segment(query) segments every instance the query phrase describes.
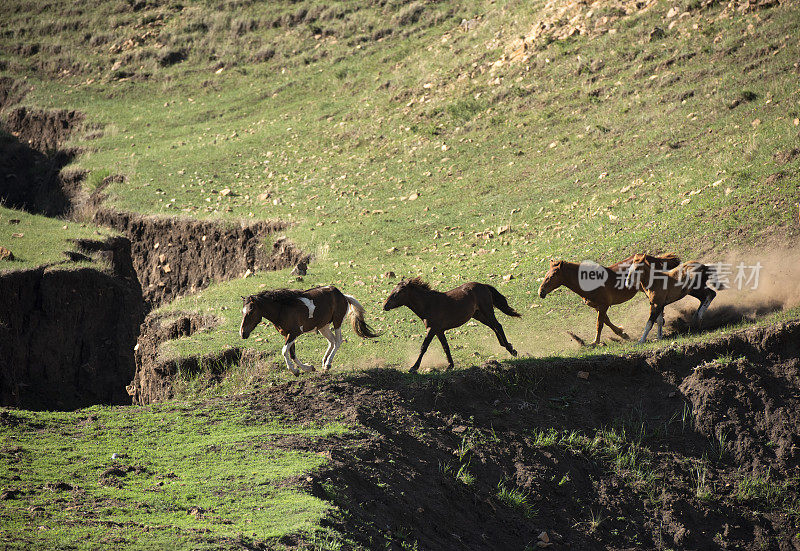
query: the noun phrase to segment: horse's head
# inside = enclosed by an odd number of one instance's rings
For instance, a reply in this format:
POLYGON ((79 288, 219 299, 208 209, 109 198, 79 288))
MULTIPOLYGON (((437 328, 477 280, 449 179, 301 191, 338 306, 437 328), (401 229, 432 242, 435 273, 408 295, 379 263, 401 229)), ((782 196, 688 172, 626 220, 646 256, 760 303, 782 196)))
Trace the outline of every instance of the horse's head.
POLYGON ((630 266, 628 267, 625 279, 625 287, 629 289, 637 287, 641 281, 643 272, 648 269, 650 265, 645 254, 635 254, 631 260, 630 266))
POLYGON ((548 294, 563 284, 563 260, 550 260, 550 267, 544 278, 538 292, 540 298, 544 299, 548 294))
POLYGON ((407 304, 413 280, 403 278, 395 287, 388 296, 383 306, 383 310, 387 311, 407 304))
POLYGON ((243 307, 242 311, 243 317, 239 332, 242 339, 247 339, 252 331, 258 324, 262 318, 260 311, 254 303, 252 295, 247 297, 242 297, 243 301, 243 307))

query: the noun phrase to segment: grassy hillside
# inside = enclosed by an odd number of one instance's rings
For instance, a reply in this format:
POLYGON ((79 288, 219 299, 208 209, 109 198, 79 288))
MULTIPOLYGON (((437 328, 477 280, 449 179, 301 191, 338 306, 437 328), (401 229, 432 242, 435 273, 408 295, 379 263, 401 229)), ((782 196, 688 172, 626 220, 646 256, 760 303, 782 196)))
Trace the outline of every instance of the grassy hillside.
MULTIPOLYGON (((297 223, 288 235, 317 257, 308 283, 335 283, 364 301, 373 317, 395 281, 382 274, 421 275, 443 289, 473 278, 497 284, 528 316, 507 326, 511 341, 532 354, 562 349, 569 343, 533 346, 529 328, 592 322, 577 298, 563 291, 539 305, 534 292, 551 256, 612 262, 637 250, 674 251, 687 257, 720 260, 716 253, 796 238, 797 160, 790 155, 798 139, 797 46, 792 36, 797 14, 792 4, 744 13, 726 6, 689 4, 675 16, 671 4, 655 3, 627 14, 614 5, 591 15, 592 33, 556 39, 569 25, 541 3, 358 5, 349 3, 326 11, 309 2, 295 4, 243 5, 235 17, 223 4, 104 4, 97 12, 64 4, 51 4, 46 13, 61 14, 58 25, 21 9, 4 40, 10 51, 31 52, 24 44, 40 44, 35 55, 7 55, 7 70, 27 74, 32 88, 24 101, 38 105, 80 109, 103 127, 76 163, 101 179, 110 173, 125 174, 124 182, 111 184, 107 204, 126 210, 200 217, 281 218, 297 223), (539 21, 555 24, 519 54, 520 36, 528 36, 539 21), (171 64, 157 62, 158 56, 178 47, 186 58, 171 64), (71 69, 43 78, 47 58, 71 69), (46 41, 65 44, 55 57, 46 41), (68 23, 88 18, 88 29, 68 23), (266 48, 275 55, 255 55, 266 48)), ((453 340, 461 363, 492 344, 479 328, 453 340)), ((409 315, 390 315, 381 324, 405 343, 422 329, 409 315)), ((374 355, 400 362, 397 343, 385 340, 374 355)), ((266 278, 269 285, 284 285, 281 275, 266 278)), ((629 312, 611 315, 625 326, 629 312)))
MULTIPOLYGON (((229 220, 282 219, 294 223, 286 235, 316 258, 302 282, 282 270, 227 282, 163 307, 167 310, 209 312, 223 321, 217 328, 163 345, 164 356, 194 354, 238 345, 240 297, 267 287, 334 284, 360 300, 383 338, 362 342, 348 330, 335 370, 382 366, 406 368, 416 357, 423 325, 407 310, 382 313, 380 305, 401 276, 421 276, 441 290, 475 279, 496 285, 524 315, 519 321, 501 317, 510 340, 523 355, 546 355, 575 349, 564 328, 586 337, 594 331, 594 315, 576 296, 562 289, 543 301, 535 294, 550 258, 591 259, 608 264, 638 251, 675 252, 688 259, 760 261, 774 289, 796 281, 797 202, 800 195, 800 101, 796 3, 764 3, 759 9, 709 1, 631 3, 602 0, 589 6, 526 0, 289 2, 132 0, 92 3, 10 0, 0 7, 0 75, 19 82, 21 104, 46 109, 77 109, 86 114, 86 129, 68 144, 82 149, 70 168, 87 170, 86 191, 108 181, 104 206, 143 213, 229 220)), ((320 464, 317 457, 294 457, 280 474, 262 472, 273 450, 215 469, 248 439, 269 437, 236 417, 208 429, 194 411, 185 414, 197 441, 173 454, 150 457, 145 448, 126 454, 150 473, 186 469, 186 485, 169 506, 151 501, 146 476, 124 491, 96 486, 101 460, 82 470, 62 461, 65 438, 90 446, 105 459, 127 431, 170 437, 186 419, 172 416, 182 404, 153 410, 104 409, 66 414, 12 414, 20 419, 2 425, 4 455, 17 448, 44 457, 18 473, 8 470, 0 478, 4 487, 18 486, 18 475, 37 488, 60 477, 73 477, 110 511, 98 523, 57 512, 71 546, 88 546, 122 515, 134 514, 142 530, 154 527, 157 542, 176 536, 184 546, 231 544, 237 534, 274 543, 283 535, 315 526, 328 506, 292 492, 292 499, 310 500, 292 523, 266 521, 251 530, 242 514, 257 496, 229 506, 213 489, 245 471, 266 487, 320 464), (89 437, 77 422, 90 415, 109 420, 100 435, 89 437), (202 457, 209 450, 210 487, 186 457, 202 457), (213 516, 187 519, 185 511, 196 504, 213 516), (40 441, 30 440, 36 426, 47 433, 40 441)), ((450 343, 459 368, 508 358, 488 329, 472 324, 451 332, 450 343)), ((61 254, 63 221, 43 221, 25 236, 41 236, 11 269, 52 261, 61 254)), ((16 545, 56 546, 62 535, 42 530, 24 541, 19 535, 40 522, 15 505, 0 508, 16 545)), ((641 330, 642 297, 610 311, 610 318, 633 335, 641 330)), ((271 327, 261 326, 246 344, 275 355, 283 343, 271 327)), ((307 336, 298 343, 299 358, 320 363, 325 340, 307 336)), ((0 210, 0 245, 7 246, 6 217, 30 218, 0 210)), ((443 364, 438 344, 433 343, 428 363, 443 364)), ((775 308, 796 304, 788 292, 775 308)), ((774 318, 797 317, 796 308, 774 318)), ((750 295, 727 292, 739 302, 750 295)), ((269 498, 283 500, 283 488, 269 498)))

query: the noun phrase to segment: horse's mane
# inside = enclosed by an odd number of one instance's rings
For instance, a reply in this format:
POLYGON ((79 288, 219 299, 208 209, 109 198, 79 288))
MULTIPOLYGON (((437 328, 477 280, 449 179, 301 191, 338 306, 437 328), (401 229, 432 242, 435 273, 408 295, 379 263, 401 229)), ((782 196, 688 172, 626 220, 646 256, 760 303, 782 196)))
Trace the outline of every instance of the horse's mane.
POLYGON ((294 302, 302 295, 304 291, 295 289, 281 288, 278 289, 266 290, 251 296, 253 301, 257 303, 267 301, 283 305, 289 304, 294 302))
POLYGON ((410 279, 406 280, 405 285, 430 291, 432 289, 428 283, 422 280, 420 276, 410 279))

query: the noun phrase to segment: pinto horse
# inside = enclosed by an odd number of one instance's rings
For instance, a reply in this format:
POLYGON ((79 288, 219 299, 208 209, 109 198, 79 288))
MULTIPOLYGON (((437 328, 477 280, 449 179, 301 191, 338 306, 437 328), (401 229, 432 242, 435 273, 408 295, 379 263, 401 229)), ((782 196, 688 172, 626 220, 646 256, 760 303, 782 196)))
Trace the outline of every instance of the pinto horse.
POLYGON ((427 330, 419 356, 409 371, 416 372, 420 366, 422 358, 434 336, 438 337, 447 357, 449 370, 454 364, 444 331, 463 325, 472 318, 491 328, 495 333, 499 342, 514 357, 518 353, 508 341, 501 325, 495 317, 494 307, 510 316, 518 317, 522 316, 508 304, 507 299, 492 286, 471 281, 444 293, 431 289, 429 285, 418 277, 413 279, 404 279, 392 290, 383 307, 386 311, 402 306, 406 306, 422 319, 427 330))
POLYGON ((665 306, 688 296, 696 297, 701 303, 694 316, 694 324, 699 330, 705 311, 716 296, 715 290, 721 290, 726 287, 718 278, 715 268, 696 261, 685 262, 668 271, 659 273, 654 271, 652 263, 643 255, 635 255, 627 272, 625 282, 626 287, 636 289, 638 283, 651 302, 650 316, 639 343, 644 343, 654 323, 658 324, 658 340, 662 339, 664 320, 663 313, 665 306))
POLYGON ((357 335, 363 338, 374 338, 379 336, 364 320, 364 308, 354 297, 344 294, 334 286, 312 288, 306 291, 286 289, 267 290, 257 294, 243 297, 243 317, 240 328, 240 337, 246 339, 263 318, 271 322, 285 339, 282 351, 287 367, 295 376, 299 376, 300 369, 306 372, 315 371, 314 366, 301 363, 295 355, 295 342, 301 334, 316 331, 328 339, 329 345, 323 357, 323 371, 329 370, 332 366, 333 358, 343 342, 341 327, 344 318, 349 312, 352 318, 352 326, 357 335), (298 366, 293 368, 292 361, 298 366))
MULTIPOLYGON (((581 282, 579 273, 581 264, 558 260, 550 260, 550 267, 538 291, 539 297, 543 299, 552 291, 563 285, 582 297, 586 304, 597 311, 596 337, 591 346, 599 345, 603 326, 606 325, 619 336, 625 339, 629 338, 622 328, 615 326, 610 320, 606 312, 610 306, 623 303, 634 297, 638 291, 635 287, 631 289, 624 284, 626 272, 636 255, 633 255, 608 267, 591 264, 595 268, 601 271, 601 277, 604 269, 605 276, 595 280, 597 284, 589 285, 581 282)), ((672 253, 659 257, 646 255, 651 265, 661 270, 672 269, 680 264, 680 259, 672 253)))

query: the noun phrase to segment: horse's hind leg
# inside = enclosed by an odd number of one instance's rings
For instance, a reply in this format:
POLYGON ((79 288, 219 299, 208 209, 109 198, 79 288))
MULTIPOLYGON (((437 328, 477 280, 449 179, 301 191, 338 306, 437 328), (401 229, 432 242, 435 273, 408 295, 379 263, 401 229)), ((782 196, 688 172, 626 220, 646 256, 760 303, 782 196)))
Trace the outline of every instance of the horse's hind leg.
POLYGON ((443 331, 439 333, 438 332, 437 336, 443 348, 447 358, 448 362, 448 369, 452 369, 454 366, 454 364, 448 342, 443 331))
POLYGON ((496 318, 493 311, 485 312, 480 310, 472 316, 478 321, 491 328, 495 333, 501 346, 507 349, 512 356, 517 356, 517 352, 509 342, 504 333, 502 326, 496 318))
POLYGON ((413 366, 410 368, 410 372, 415 372, 419 369, 421 362, 422 358, 431 342, 435 334, 433 329, 429 328, 427 333, 424 339, 422 344, 421 349, 419 356, 413 366))
POLYGON ((710 288, 706 288, 705 291, 704 296, 699 307, 694 316, 694 324, 696 329, 699 330, 701 329, 702 320, 703 316, 708 308, 710 304, 716 296, 716 292, 710 288))

